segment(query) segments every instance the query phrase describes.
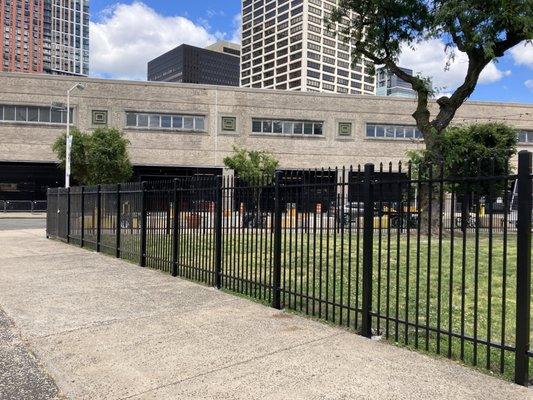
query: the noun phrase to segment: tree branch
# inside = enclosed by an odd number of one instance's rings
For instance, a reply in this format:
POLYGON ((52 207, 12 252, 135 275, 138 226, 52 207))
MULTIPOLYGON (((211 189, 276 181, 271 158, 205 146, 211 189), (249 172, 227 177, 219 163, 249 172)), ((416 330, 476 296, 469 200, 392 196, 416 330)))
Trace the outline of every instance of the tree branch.
MULTIPOLYGON (((493 56, 489 56, 485 54, 484 50, 475 50, 467 52, 469 60, 468 70, 462 85, 458 87, 451 97, 442 97, 437 100, 440 110, 436 117, 431 123, 434 128, 439 132, 446 128, 453 119, 457 110, 470 96, 474 91, 479 80, 480 75, 485 67, 493 60, 493 56)), ((509 49, 526 39, 523 34, 516 32, 512 34, 508 34, 507 38, 496 43, 493 50, 496 57, 501 57, 509 49)))
POLYGON ((428 108, 428 104, 430 95, 430 91, 423 80, 415 76, 409 74, 402 70, 390 56, 382 57, 377 56, 365 49, 364 43, 360 42, 356 44, 356 51, 373 61, 376 64, 383 64, 393 73, 405 81, 411 84, 412 88, 417 92, 417 108, 412 115, 421 131, 426 142, 433 143, 436 141, 436 136, 432 134, 433 130, 433 127, 430 122, 430 113, 428 108))

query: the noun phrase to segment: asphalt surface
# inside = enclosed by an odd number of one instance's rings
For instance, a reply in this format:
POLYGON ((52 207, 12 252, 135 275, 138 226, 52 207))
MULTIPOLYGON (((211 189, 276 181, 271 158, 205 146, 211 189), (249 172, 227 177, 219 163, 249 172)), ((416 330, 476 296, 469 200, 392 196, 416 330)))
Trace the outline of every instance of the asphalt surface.
POLYGON ((18 334, 12 322, 0 306, 0 399, 5 400, 45 400, 58 399, 62 398, 59 393, 58 387, 50 376, 39 363, 27 345, 18 334))
POLYGON ((33 218, 29 219, 15 218, 16 217, 11 218, 7 217, 8 218, 0 218, 0 231, 12 230, 29 229, 45 229, 46 225, 46 219, 41 219, 33 218))
POLYGON ((374 340, 369 340, 342 329, 280 311, 232 295, 112 258, 46 239, 43 230, 0 230, 0 303, 21 339, 10 339, 10 330, 1 336, 2 347, 7 353, 0 363, 2 382, 13 381, 5 388, 7 399, 40 399, 55 395, 53 385, 46 377, 48 371, 62 394, 69 399, 123 399, 302 400, 428 400, 518 400, 533 399, 533 391, 443 359, 437 359, 374 340))

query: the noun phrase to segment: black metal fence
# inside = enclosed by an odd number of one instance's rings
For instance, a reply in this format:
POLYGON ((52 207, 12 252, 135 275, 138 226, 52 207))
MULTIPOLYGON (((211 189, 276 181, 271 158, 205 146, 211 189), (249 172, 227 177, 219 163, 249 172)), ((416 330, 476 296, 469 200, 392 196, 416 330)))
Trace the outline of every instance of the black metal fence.
POLYGON ((265 179, 250 185, 232 177, 207 177, 155 182, 48 190, 47 235, 172 274, 257 298, 279 309, 285 307, 356 330, 366 337, 376 336, 478 366, 504 375, 523 385, 528 385, 533 358, 531 320, 531 271, 532 153, 521 152, 518 173, 494 174, 490 167, 471 176, 445 177, 441 167, 382 166, 375 169, 373 165, 348 169, 278 172, 274 179, 265 179))

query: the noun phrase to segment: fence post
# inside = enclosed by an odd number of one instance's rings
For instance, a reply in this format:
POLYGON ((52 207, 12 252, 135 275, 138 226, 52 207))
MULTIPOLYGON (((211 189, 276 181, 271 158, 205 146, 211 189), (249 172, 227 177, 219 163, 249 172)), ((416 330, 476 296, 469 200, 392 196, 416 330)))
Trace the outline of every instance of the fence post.
POLYGON ((223 176, 216 176, 215 211, 215 287, 219 290, 222 286, 222 237, 223 207, 223 176))
POLYGON ((84 246, 84 240, 85 220, 85 188, 83 185, 81 188, 81 199, 80 204, 81 210, 81 214, 80 231, 81 229, 80 236, 80 247, 83 248, 84 246))
POLYGON ((281 258, 282 242, 281 244, 282 236, 282 203, 280 186, 281 184, 281 171, 276 171, 275 178, 275 199, 274 222, 274 246, 272 280, 273 289, 272 300, 272 308, 281 309, 281 258))
POLYGON ((116 258, 120 258, 121 256, 121 200, 121 184, 117 184, 116 199, 117 203, 116 214, 116 255, 115 253, 116 258))
POLYGON ((56 195, 56 237, 59 238, 60 238, 60 215, 61 211, 60 206, 60 190, 58 187, 56 195))
POLYGON ((532 201, 532 153, 525 151, 521 151, 518 156, 518 176, 517 180, 518 194, 517 253, 517 281, 516 304, 516 338, 515 361, 515 383, 522 385, 527 386, 529 379, 529 358, 527 354, 530 344, 530 309, 531 287, 531 228, 532 210, 533 206, 532 201))
POLYGON ((67 217, 66 235, 66 239, 67 243, 70 243, 71 223, 70 219, 71 215, 71 187, 67 188, 67 214, 66 219, 67 217))
POLYGON ((146 256, 147 234, 147 215, 146 182, 142 182, 141 185, 141 235, 140 240, 141 238, 140 249, 140 267, 146 267, 146 256))
POLYGON ((47 207, 46 226, 46 238, 49 239, 50 237, 50 220, 51 218, 49 210, 50 210, 49 206, 48 206, 50 203, 50 192, 51 190, 48 186, 47 191, 47 207))
POLYGON ((180 216, 180 206, 181 196, 178 195, 178 179, 174 179, 173 186, 173 220, 172 243, 172 267, 171 273, 173 277, 178 276, 178 267, 179 245, 179 234, 178 232, 180 224, 179 220, 180 216))
POLYGON ((363 234, 363 265, 362 288, 362 308, 361 335, 371 339, 372 335, 371 312, 372 306, 372 291, 373 247, 374 215, 374 199, 373 192, 374 186, 372 181, 374 176, 374 164, 365 164, 364 169, 364 211, 363 234))
POLYGON ((96 251, 100 253, 101 245, 101 193, 101 185, 97 185, 97 211, 96 228, 97 232, 96 233, 96 251))

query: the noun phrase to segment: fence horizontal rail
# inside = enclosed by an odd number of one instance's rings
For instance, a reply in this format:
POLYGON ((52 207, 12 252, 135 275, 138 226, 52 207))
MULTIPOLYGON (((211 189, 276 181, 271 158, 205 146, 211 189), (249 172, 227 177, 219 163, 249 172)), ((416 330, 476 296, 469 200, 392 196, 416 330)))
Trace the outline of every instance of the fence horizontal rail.
POLYGON ((519 155, 519 173, 446 177, 436 168, 417 169, 400 165, 393 171, 391 164, 343 169, 277 172, 276 176, 248 183, 236 177, 201 177, 162 181, 49 190, 47 232, 50 236, 168 273, 253 297, 279 308, 288 308, 350 328, 368 337, 375 336, 466 362, 499 373, 525 386, 531 378, 529 371, 533 361, 531 318, 531 233, 532 197, 531 153, 524 152, 519 155))

